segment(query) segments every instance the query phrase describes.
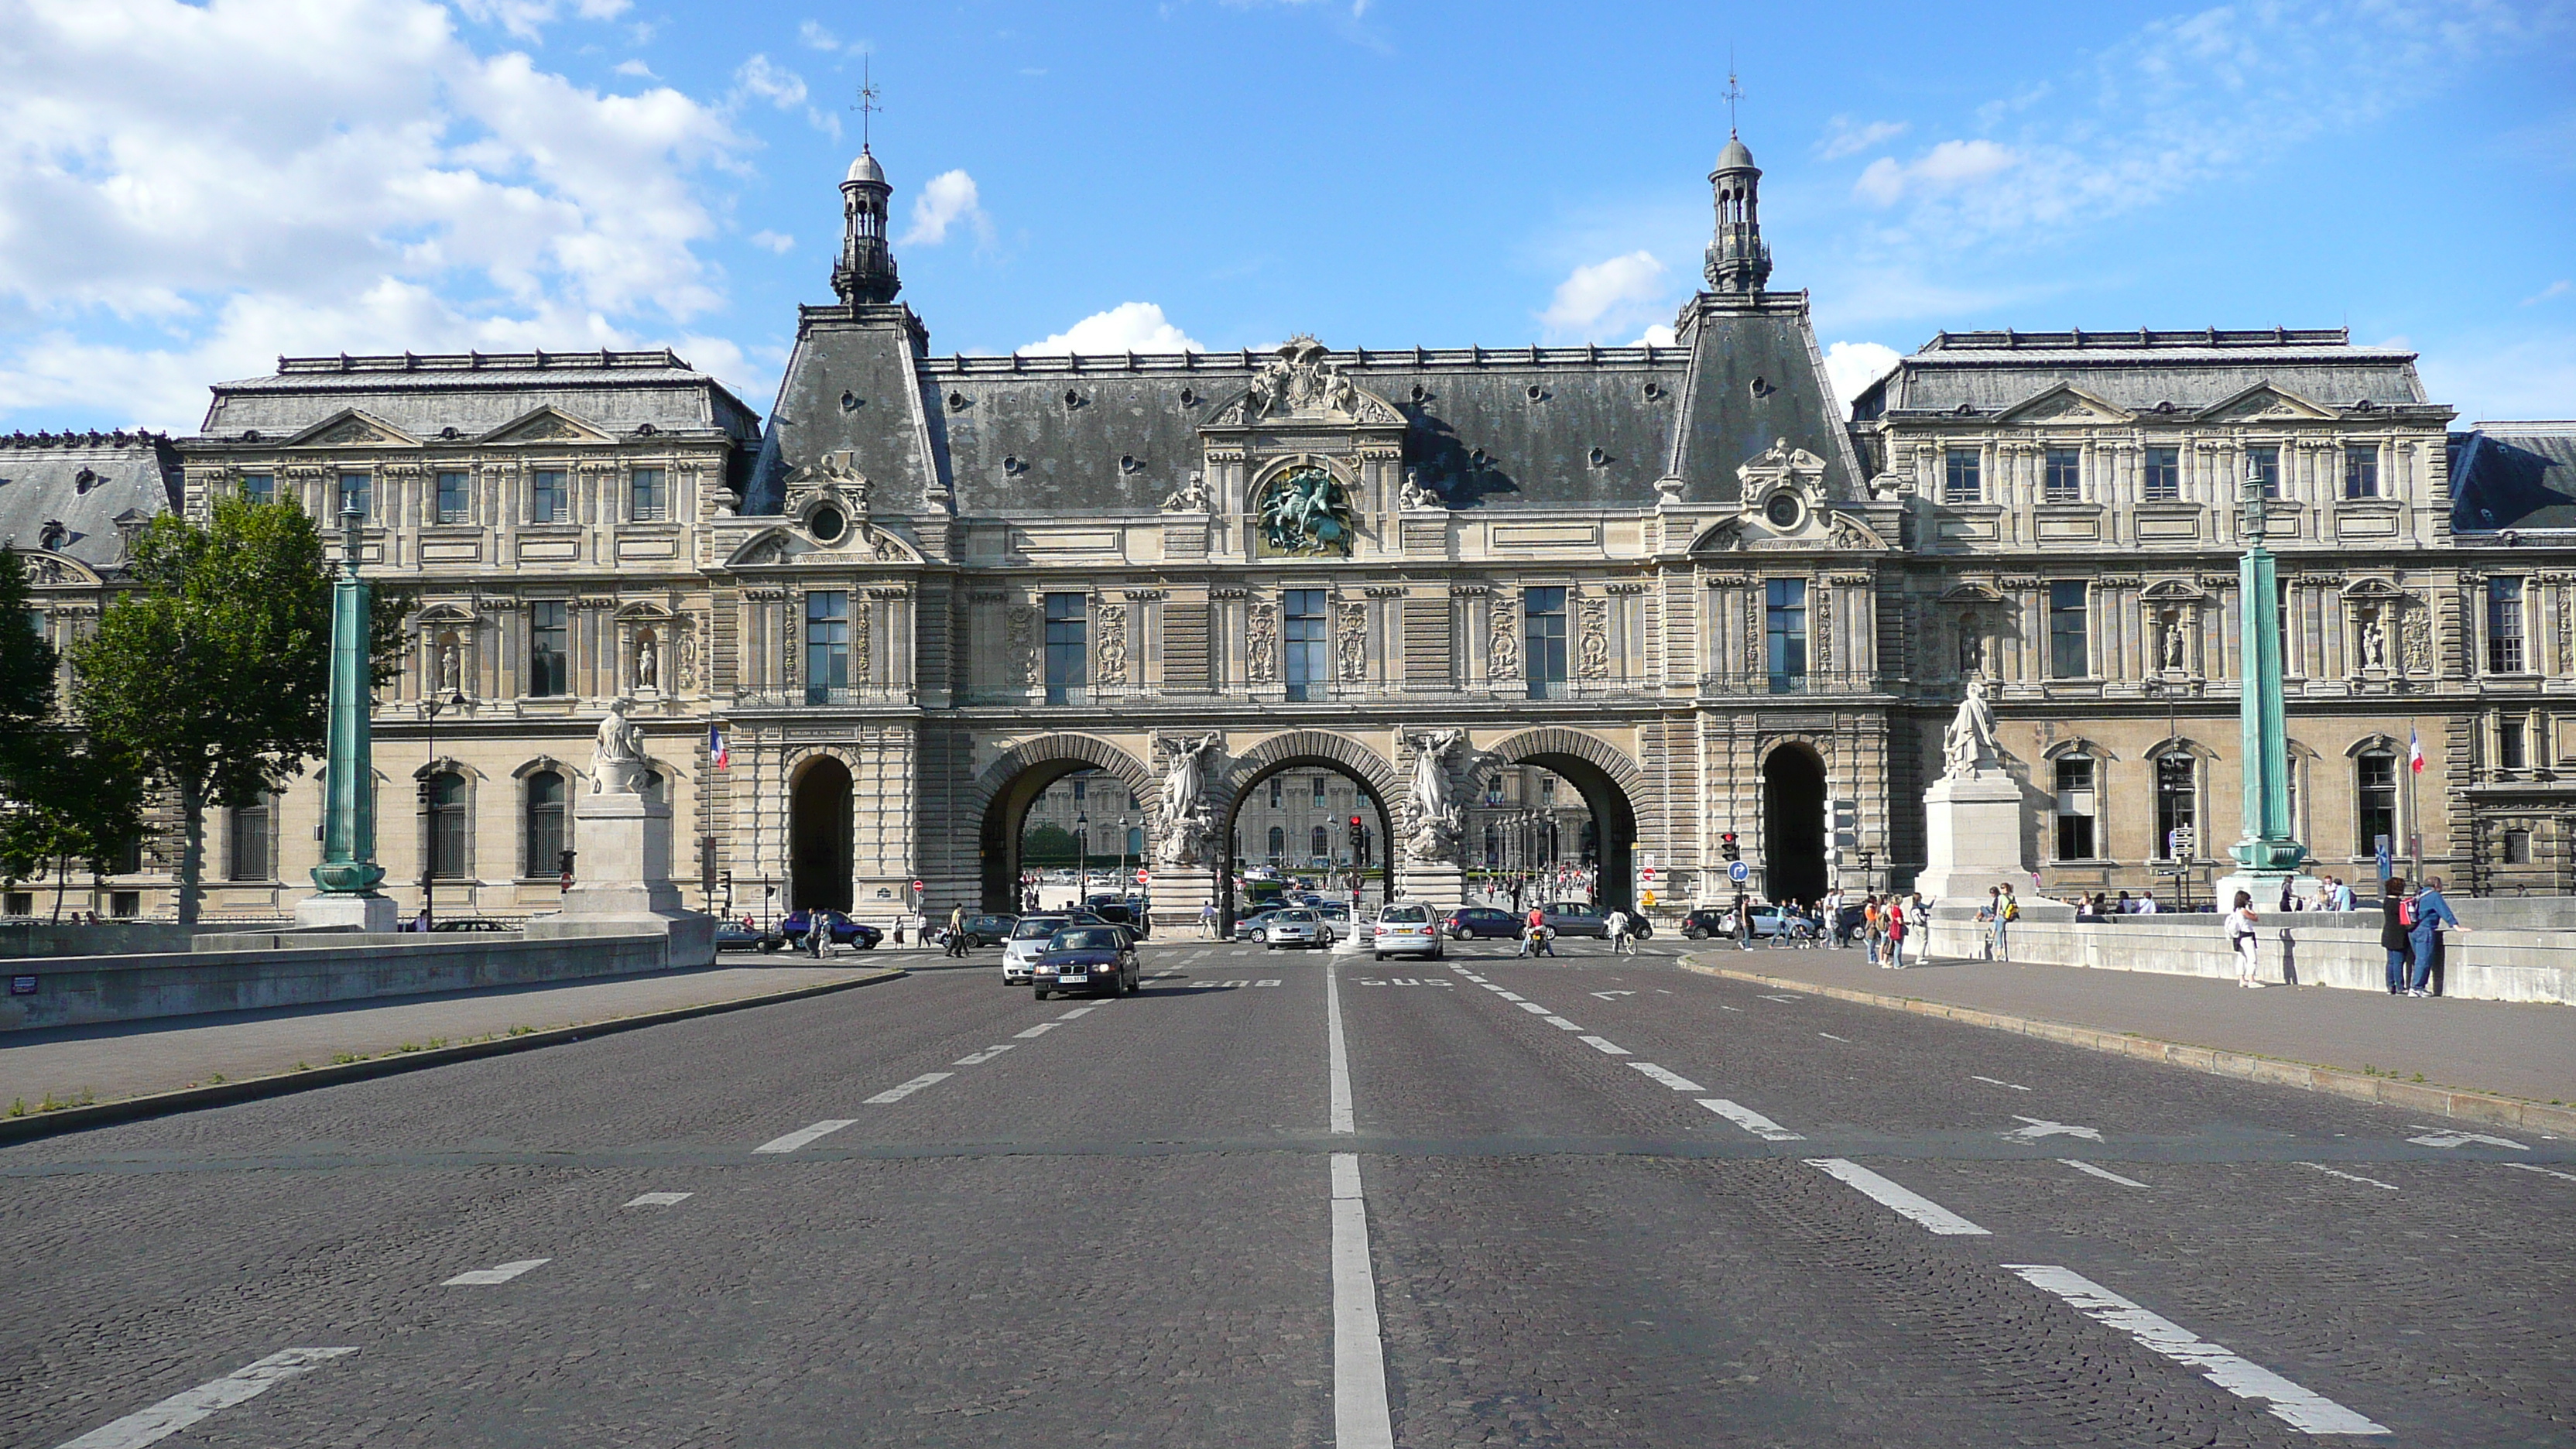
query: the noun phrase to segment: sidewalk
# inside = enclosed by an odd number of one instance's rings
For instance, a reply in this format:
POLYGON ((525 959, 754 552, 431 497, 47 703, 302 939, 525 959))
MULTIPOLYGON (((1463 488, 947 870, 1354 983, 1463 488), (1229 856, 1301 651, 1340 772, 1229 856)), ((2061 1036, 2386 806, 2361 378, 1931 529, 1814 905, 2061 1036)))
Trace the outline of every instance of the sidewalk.
POLYGON ((1898 972, 1871 967, 1860 950, 1731 950, 1708 944, 1689 955, 1709 967, 1924 1001, 2412 1082, 2549 1103, 2576 1103, 2576 1010, 2564 1006, 2441 999, 2410 999, 2334 988, 2273 985, 2255 993, 2227 981, 2165 974, 1939 959, 1898 972))
POLYGON ((534 987, 496 989, 18 1032, 0 1036, 0 1109, 22 1100, 31 1111, 49 1096, 57 1103, 105 1102, 215 1082, 245 1080, 353 1059, 456 1044, 488 1036, 528 1033, 873 977, 904 962, 899 958, 795 964, 782 963, 716 967, 534 987))

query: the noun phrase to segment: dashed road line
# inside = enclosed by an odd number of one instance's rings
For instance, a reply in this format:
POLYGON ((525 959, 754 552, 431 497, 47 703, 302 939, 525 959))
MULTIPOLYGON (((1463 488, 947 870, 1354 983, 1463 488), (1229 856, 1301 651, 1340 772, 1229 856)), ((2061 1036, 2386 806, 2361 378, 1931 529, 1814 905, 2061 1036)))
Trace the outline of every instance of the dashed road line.
POLYGON ((2032 1285, 2061 1298, 2086 1316, 2124 1332, 2151 1351, 2198 1370, 2206 1379, 2240 1398, 2263 1401, 2273 1415, 2306 1434, 2383 1435, 2392 1431, 2359 1413, 2292 1382, 2063 1267, 2037 1264, 2003 1265, 2032 1285))
POLYGON ((2059 1163, 2098 1178, 2133 1188, 2150 1189, 2151 1185, 2109 1171, 2078 1159, 2059 1159, 2059 1163))
POLYGON ((864 1104, 879 1105, 897 1102, 927 1087, 948 1079, 955 1074, 947 1072, 934 1072, 922 1074, 901 1084, 864 1099, 864 1104))
POLYGON ((2017 1091, 2027 1092, 2031 1088, 1997 1079, 1979 1075, 1972 1075, 1971 1079, 1977 1081, 2017 1091))
POLYGON ((1765 1116, 1730 1100, 1704 1098, 1699 1100, 1700 1105, 1732 1122, 1747 1131, 1771 1141, 1805 1141, 1802 1134, 1788 1130, 1765 1116))
POLYGON ((1523 1002, 1524 998, 1512 992, 1498 989, 1498 993, 1502 999, 1515 1002, 1523 1002))
POLYGON ((962 1066, 980 1065, 1016 1048, 1010 1044, 998 1044, 969 1055, 956 1061, 951 1065, 962 1066))
POLYGON ((673 1206, 693 1196, 691 1192, 646 1192, 620 1205, 626 1208, 649 1206, 673 1206))
POLYGON ((1608 1055, 1625 1056, 1630 1054, 1626 1050, 1596 1035, 1583 1035, 1577 1039, 1608 1055))
POLYGON ((828 1119, 771 1140, 753 1149, 755 1153, 786 1153, 795 1151, 823 1137, 854 1124, 855 1119, 828 1119))
POLYGON ((2102 1140, 2100 1132, 2090 1127, 2056 1122, 2022 1115, 2014 1114, 2015 1119, 2028 1125, 1997 1134, 2006 1138, 2032 1142, 2051 1136, 2064 1135, 2097 1142, 2102 1140))
POLYGON ((1033 1039, 1055 1029, 1059 1023, 1051 1021, 1037 1024, 1014 1034, 1018 1039, 1033 1039))
POLYGON ((2445 1149, 2474 1144, 2526 1151, 2531 1150, 2524 1144, 2492 1135, 2455 1130, 2426 1127, 2422 1124, 2411 1124, 2427 1134, 2407 1139, 2412 1144, 2445 1149))
POLYGON ((1542 1018, 1549 1024, 1561 1030, 1580 1032, 1584 1029, 1559 1015, 1549 1015, 1542 1018))
POLYGON ((1818 1035, 1823 1038, 1839 1042, 1846 1044, 1850 1044, 1850 1040, 1830 1033, 1823 1032, 1819 1032, 1818 1035))
POLYGON ((1358 1156, 1352 1152, 1331 1155, 1331 1266, 1333 1313, 1333 1394, 1336 1449, 1391 1449, 1394 1443, 1386 1387, 1384 1355, 1358 1156))
MULTIPOLYGON (((2393 1191, 2399 1190, 2395 1185, 2345 1172, 2315 1163, 2302 1161, 2294 1164, 2340 1179, 2393 1191)), ((2523 1164, 2507 1164, 2517 1166, 2523 1164)))
POLYGON ((1356 1133, 1345 1034, 1338 995, 1337 974, 1329 964, 1324 972, 1327 990, 1328 1105, 1329 1131, 1338 1134, 1356 1133))
POLYGON ((1887 1178, 1846 1159, 1808 1159, 1807 1162, 1937 1235, 1988 1236, 1987 1230, 1887 1178))
POLYGON ((1631 1061, 1627 1065, 1651 1079, 1676 1091, 1697 1093, 1708 1089, 1652 1062, 1631 1061))
POLYGON ((59 1449, 141 1449, 203 1420, 221 1410, 252 1399, 280 1383, 332 1361, 361 1351, 355 1346, 289 1348, 264 1357, 232 1373, 171 1396, 64 1443, 59 1449))
POLYGON ((441 1286, 479 1286, 506 1283, 550 1261, 550 1257, 506 1262, 487 1269, 473 1270, 461 1273, 444 1281, 441 1286))
POLYGON ((1057 1021, 1068 1021, 1077 1019, 1098 1009, 1094 1006, 1082 1006, 1065 1011, 1058 1016, 1057 1021))
POLYGON ((1791 1004, 1800 1004, 1805 998, 1799 995, 1787 994, 1761 994, 1759 999, 1791 1004))
POLYGON ((1524 1000, 1516 1003, 1520 1009, 1530 1013, 1543 1016, 1551 1014, 1548 1008, 1533 1002, 1524 1000))
POLYGON ((2557 1171, 2534 1164, 2516 1162, 2501 1164, 2509 1167, 2552 1177, 2563 1181, 2576 1182, 2576 1175, 2557 1171))

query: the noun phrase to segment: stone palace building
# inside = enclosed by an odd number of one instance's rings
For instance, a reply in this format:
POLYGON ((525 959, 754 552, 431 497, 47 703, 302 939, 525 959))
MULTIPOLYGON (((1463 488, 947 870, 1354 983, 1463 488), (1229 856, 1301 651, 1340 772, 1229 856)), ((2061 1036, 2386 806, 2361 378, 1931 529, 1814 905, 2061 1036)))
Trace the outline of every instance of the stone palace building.
MULTIPOLYGON (((1727 894, 1730 849, 1756 892, 1788 897, 1905 882, 1924 860, 1923 793, 1965 678, 1989 680, 2042 889, 2200 890, 2237 832, 2237 491, 2259 469, 2281 575, 2298 830, 2322 873, 2368 879, 2379 839, 2482 892, 2576 887, 2576 636, 2576 501, 2562 496, 2576 443, 2565 424, 2453 428, 2405 352, 2310 329, 1942 333, 1844 410, 1827 384, 1803 292, 1772 291, 1753 158, 1731 139, 1716 166, 1705 288, 1682 306, 1671 346, 1348 348, 1299 337, 1269 352, 1049 357, 941 355, 899 293, 883 170, 863 152, 841 186, 846 231, 826 303, 800 308, 794 351, 767 417, 668 351, 282 358, 274 375, 220 384, 194 437, 18 435, 0 443, 0 531, 33 562, 44 630, 68 642, 116 589, 125 530, 232 490, 364 513, 367 572, 416 596, 400 672, 375 714, 381 854, 408 912, 431 877, 443 912, 513 916, 553 909, 592 730, 611 698, 632 700, 682 836, 680 873, 716 908, 843 907, 862 917, 1016 900, 1026 816, 1066 776, 1112 783, 1167 917, 1189 917, 1268 850, 1273 780, 1329 777, 1415 895, 1448 902, 1553 778, 1608 900, 1674 906, 1727 894)), ((300 787, 212 823, 210 916, 279 916, 311 888, 318 792, 300 787)), ((175 849, 153 840, 73 905, 166 914, 175 849)))

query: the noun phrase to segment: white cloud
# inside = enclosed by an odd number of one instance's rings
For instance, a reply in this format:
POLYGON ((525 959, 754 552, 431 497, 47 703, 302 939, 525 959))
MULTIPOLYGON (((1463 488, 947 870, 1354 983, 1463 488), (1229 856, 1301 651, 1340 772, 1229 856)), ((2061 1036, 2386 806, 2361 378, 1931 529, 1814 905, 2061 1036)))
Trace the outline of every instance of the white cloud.
POLYGON ((1080 320, 1066 331, 1016 349, 1022 355, 1037 355, 1200 352, 1206 350, 1168 321, 1159 305, 1143 302, 1127 302, 1080 320))
POLYGON ((193 426, 202 410, 204 382, 267 370, 277 352, 616 345, 713 309, 722 298, 696 248, 718 230, 695 185, 702 167, 732 163, 749 145, 717 110, 663 86, 625 97, 583 88, 516 52, 483 55, 459 38, 451 12, 427 0, 352 0, 322 8, 288 0, 83 0, 17 7, 11 42, 0 50, 0 257, 0 303, 23 319, 0 343, 0 395, 11 408, 84 404, 157 426, 193 426))
POLYGON ((950 228, 962 222, 972 227, 981 243, 992 240, 992 221, 980 205, 977 184, 965 170, 951 170, 933 177, 914 198, 910 225, 899 241, 907 245, 939 245, 946 240, 950 228))
POLYGON ((1556 289, 1550 305, 1538 320, 1551 334, 1590 340, 1640 325, 1646 315, 1662 310, 1660 303, 1665 294, 1665 266, 1643 249, 1595 263, 1576 266, 1556 289))
POLYGON ((1846 412, 1860 394, 1895 368, 1901 356, 1894 348, 1872 342, 1834 342, 1827 348, 1824 360, 1825 368, 1836 395, 1846 412))
POLYGON ((1638 337, 1627 345, 1665 347, 1677 345, 1677 333, 1675 327, 1669 324, 1656 323, 1646 326, 1638 337))
POLYGON ((866 40, 843 41, 833 32, 818 22, 809 19, 802 22, 799 28, 799 43, 807 48, 826 53, 867 54, 873 50, 866 40))
POLYGON ((650 80, 660 79, 647 63, 640 59, 631 58, 621 62, 613 68, 615 74, 650 80))
POLYGON ((1901 164, 1885 156, 1871 163, 1854 184, 1854 194, 1882 206, 1891 206, 1908 195, 1941 194, 1980 182, 2011 168, 2020 159, 2010 150, 1986 139, 1941 141, 1912 163, 1901 164))
POLYGON ((1821 159, 1832 160, 1864 151, 1901 135, 1909 129, 1909 123, 1898 121, 1856 123, 1847 115, 1836 115, 1829 120, 1827 134, 1817 144, 1817 154, 1821 159))
POLYGON ((2531 306, 2549 300, 2568 295, 2572 290, 2576 290, 2576 285, 2565 279, 2561 279, 2550 284, 2537 293, 2522 300, 2521 306, 2531 306))
MULTIPOLYGON (((513 35, 533 42, 542 40, 542 27, 557 20, 567 7, 562 0, 457 0, 458 9, 468 18, 483 23, 497 23, 513 35)), ((613 19, 631 8, 631 0, 575 0, 570 7, 579 18, 591 20, 613 19)))
POLYGON ((751 234, 747 239, 752 244, 779 255, 783 255, 794 247, 794 240, 791 236, 768 230, 761 230, 751 234))
POLYGON ((765 54, 755 53, 738 68, 735 74, 736 83, 745 93, 763 100, 782 110, 792 110, 804 104, 809 90, 801 76, 769 61, 765 54))

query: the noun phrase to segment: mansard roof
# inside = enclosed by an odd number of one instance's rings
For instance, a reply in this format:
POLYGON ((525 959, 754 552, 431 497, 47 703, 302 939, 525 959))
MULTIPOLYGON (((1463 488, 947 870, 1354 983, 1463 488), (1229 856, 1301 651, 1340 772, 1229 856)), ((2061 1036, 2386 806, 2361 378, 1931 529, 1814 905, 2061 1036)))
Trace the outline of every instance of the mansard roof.
POLYGON ((124 554, 117 519, 129 513, 147 517, 176 509, 180 485, 177 456, 164 435, 121 432, 0 435, 0 542, 24 551, 43 547, 101 569, 118 563, 124 554), (49 522, 62 525, 62 541, 49 546, 44 542, 49 522))
POLYGON ((2450 434, 2448 446, 2453 528, 2456 533, 2576 528, 2576 421, 2480 422, 2466 432, 2450 434))
POLYGON ((1864 419, 1890 413, 1959 415, 1962 407, 1989 414, 2011 409, 2063 383, 2134 412, 2195 414, 2267 385, 2329 408, 2422 406, 2428 403, 2410 349, 2352 345, 2345 329, 2210 329, 2182 330, 1939 333, 1857 401, 1854 415, 1864 419))
MULTIPOLYGON (((1665 346, 1315 350, 1311 355, 1399 412, 1405 463, 1456 508, 1655 507, 1657 478, 1678 474, 1692 500, 1733 500, 1737 467, 1783 438, 1828 459, 1827 491, 1847 496, 1857 475, 1799 293, 1692 303, 1679 342, 1665 346)), ((1200 431, 1242 397, 1270 352, 1048 356, 927 356, 909 311, 893 307, 808 308, 746 510, 775 511, 786 473, 827 453, 845 453, 886 499, 949 486, 964 516, 1150 512, 1203 464, 1200 431)))
POLYGON ((477 437, 549 405, 622 435, 648 424, 661 433, 719 431, 745 441, 757 436, 758 417, 717 380, 665 349, 635 351, 421 354, 279 358, 277 371, 264 377, 218 383, 201 432, 215 441, 278 442, 345 411, 357 411, 420 438, 477 437))

